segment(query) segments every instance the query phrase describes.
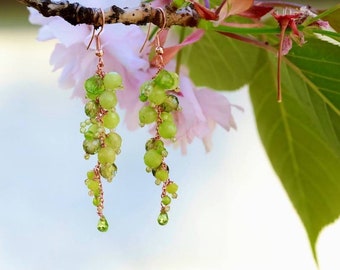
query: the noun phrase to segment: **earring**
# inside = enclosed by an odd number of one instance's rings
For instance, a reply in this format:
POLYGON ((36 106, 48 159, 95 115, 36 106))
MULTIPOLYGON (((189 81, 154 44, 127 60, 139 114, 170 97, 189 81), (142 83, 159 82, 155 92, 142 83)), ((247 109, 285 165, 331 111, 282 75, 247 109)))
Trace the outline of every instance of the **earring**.
POLYGON ((88 48, 95 37, 96 47, 95 53, 98 58, 97 70, 95 75, 87 79, 84 85, 87 102, 85 106, 85 114, 89 117, 81 125, 80 132, 84 135, 83 148, 85 152, 85 159, 89 159, 91 155, 97 155, 97 163, 93 169, 88 171, 85 183, 89 191, 89 195, 93 197, 93 205, 97 208, 97 212, 99 219, 97 229, 102 232, 107 231, 109 227, 108 223, 103 213, 104 205, 104 195, 101 177, 105 178, 110 183, 117 172, 117 167, 114 162, 120 151, 122 140, 120 136, 115 130, 120 121, 120 117, 116 111, 117 100, 116 91, 122 88, 122 78, 118 73, 114 72, 105 73, 103 69, 104 68, 103 53, 99 37, 103 30, 105 19, 103 10, 101 11, 103 23, 96 35, 96 29, 93 30, 93 34, 90 42, 88 48))
POLYGON ((146 166, 146 171, 153 174, 156 186, 162 184, 161 201, 161 206, 160 213, 157 220, 160 225, 166 225, 169 219, 168 214, 170 207, 171 200, 177 198, 178 185, 171 180, 169 176, 169 167, 165 161, 168 153, 165 147, 165 142, 171 141, 175 141, 177 129, 174 119, 174 112, 180 109, 176 92, 179 92, 179 76, 174 72, 170 72, 164 69, 163 56, 163 48, 160 43, 159 34, 164 30, 166 23, 166 17, 163 9, 158 8, 162 15, 163 19, 163 26, 157 34, 155 38, 156 46, 155 45, 156 61, 158 70, 155 76, 149 81, 142 84, 139 97, 140 101, 144 102, 144 106, 139 110, 139 119, 141 127, 147 124, 155 124, 155 136, 150 139, 146 142, 146 152, 144 156, 144 162, 146 166))

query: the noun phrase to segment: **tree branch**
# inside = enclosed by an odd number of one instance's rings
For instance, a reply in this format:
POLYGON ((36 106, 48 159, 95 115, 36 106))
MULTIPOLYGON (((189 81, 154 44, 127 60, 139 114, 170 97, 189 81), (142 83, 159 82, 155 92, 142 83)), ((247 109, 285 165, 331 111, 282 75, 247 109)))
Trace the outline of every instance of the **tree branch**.
MULTIPOLYGON (((58 16, 73 25, 84 24, 93 25, 96 29, 103 25, 102 9, 96 8, 85 7, 77 3, 71 3, 67 1, 39 0, 17 0, 28 7, 31 7, 39 11, 44 17, 58 16)), ((133 8, 121 8, 114 5, 103 10, 105 19, 105 24, 122 23, 126 25, 134 24, 139 25, 144 25, 148 23, 152 23, 158 27, 162 27, 164 23, 164 19, 161 10, 158 8, 154 8, 149 4, 142 3, 139 7, 133 8)), ((166 6, 164 10, 165 16, 166 18, 165 27, 168 28, 174 25, 177 25, 189 27, 194 27, 198 25, 199 16, 195 10, 190 6, 185 8, 177 9, 171 6, 166 6)))

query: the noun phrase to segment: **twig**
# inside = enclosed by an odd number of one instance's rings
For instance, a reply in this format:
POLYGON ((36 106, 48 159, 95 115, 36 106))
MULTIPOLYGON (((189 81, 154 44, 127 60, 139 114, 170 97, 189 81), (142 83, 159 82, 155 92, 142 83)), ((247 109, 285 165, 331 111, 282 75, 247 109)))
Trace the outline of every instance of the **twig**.
MULTIPOLYGON (((97 8, 85 7, 78 3, 71 3, 67 1, 39 0, 17 0, 27 6, 36 9, 45 17, 58 16, 73 25, 84 24, 93 25, 96 29, 103 25, 102 18, 103 18, 101 9, 97 8)), ((164 21, 160 9, 154 8, 149 4, 142 3, 139 7, 133 8, 121 8, 114 5, 103 10, 105 17, 105 24, 121 23, 127 25, 133 24, 140 25, 144 25, 148 23, 152 23, 162 28, 164 21)), ((166 6, 164 10, 166 17, 166 23, 165 27, 168 28, 173 25, 177 25, 189 27, 193 27, 197 26, 199 17, 196 11, 190 6, 184 8, 178 9, 171 6, 166 6)))

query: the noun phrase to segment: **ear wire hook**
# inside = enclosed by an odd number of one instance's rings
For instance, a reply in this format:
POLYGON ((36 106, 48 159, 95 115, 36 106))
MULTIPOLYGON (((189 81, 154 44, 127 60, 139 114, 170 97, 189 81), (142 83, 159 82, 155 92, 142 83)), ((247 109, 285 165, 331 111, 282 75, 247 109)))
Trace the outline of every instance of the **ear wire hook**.
POLYGON ((150 22, 148 26, 148 30, 146 36, 146 37, 141 48, 140 48, 139 52, 140 54, 143 50, 146 44, 148 39, 149 39, 151 27, 151 23, 150 22))
POLYGON ((100 8, 102 19, 100 29, 96 35, 96 28, 94 27, 93 29, 92 36, 89 43, 87 47, 87 51, 95 38, 96 42, 96 50, 95 54, 98 58, 97 71, 96 70, 97 75, 103 78, 105 74, 104 70, 103 72, 104 62, 102 56, 103 58, 104 53, 101 47, 100 39, 100 35, 102 32, 104 27, 105 21, 105 15, 103 10, 101 9, 100 8))
POLYGON ((87 51, 88 50, 93 41, 93 40, 96 36, 96 43, 97 50, 99 46, 100 48, 100 42, 98 41, 97 40, 99 40, 99 36, 103 30, 105 22, 105 15, 103 10, 101 8, 100 10, 102 18, 102 24, 101 24, 99 32, 96 35, 96 29, 94 26, 93 29, 91 38, 87 47, 87 51))
POLYGON ((161 13, 162 14, 163 24, 161 28, 157 34, 156 37, 156 44, 155 51, 157 55, 159 60, 158 67, 159 68, 158 73, 164 66, 163 58, 164 50, 160 43, 160 39, 159 37, 160 33, 164 30, 167 22, 166 19, 166 15, 163 9, 161 8, 157 8, 161 13))
MULTIPOLYGON (((163 23, 163 24, 160 30, 157 35, 162 31, 163 31, 166 25, 166 16, 164 10, 162 8, 159 7, 155 9, 158 10, 162 13, 163 23)), ((139 52, 140 53, 142 52, 150 35, 151 25, 151 21, 148 26, 148 28, 145 40, 144 40, 143 44, 140 49, 139 52)), ((157 39, 158 43, 159 44, 159 38, 157 39)), ((158 44, 158 48, 159 46, 158 44)))

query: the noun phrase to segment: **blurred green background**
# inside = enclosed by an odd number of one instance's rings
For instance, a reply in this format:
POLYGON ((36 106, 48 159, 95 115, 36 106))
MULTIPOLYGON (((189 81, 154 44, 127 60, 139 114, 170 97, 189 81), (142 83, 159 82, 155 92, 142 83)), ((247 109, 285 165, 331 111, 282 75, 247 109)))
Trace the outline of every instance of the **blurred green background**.
POLYGON ((26 7, 22 4, 15 0, 2 0, 1 2, 0 15, 0 26, 1 28, 6 27, 33 27, 28 21, 28 15, 29 13, 26 7))

